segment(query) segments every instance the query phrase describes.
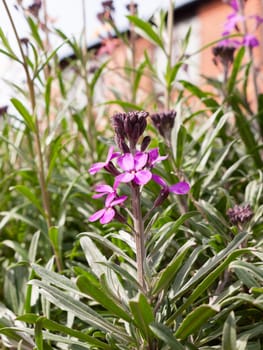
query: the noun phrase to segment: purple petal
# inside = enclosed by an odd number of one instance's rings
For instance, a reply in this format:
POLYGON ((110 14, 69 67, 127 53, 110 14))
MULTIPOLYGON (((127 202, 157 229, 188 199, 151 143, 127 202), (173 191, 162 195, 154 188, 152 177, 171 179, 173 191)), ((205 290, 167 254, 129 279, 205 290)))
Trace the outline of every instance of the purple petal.
POLYGON ((112 203, 116 196, 115 192, 113 193, 111 193, 107 195, 105 202, 105 207, 107 208, 113 205, 112 204, 112 203))
POLYGON ((118 205, 124 202, 128 197, 124 195, 122 196, 121 196, 112 201, 111 206, 113 206, 118 205))
POLYGON ((151 149, 148 153, 149 157, 149 162, 151 163, 158 158, 159 154, 158 148, 153 148, 155 149, 151 149))
POLYGON ((233 9, 234 11, 238 12, 239 10, 239 4, 237 0, 231 0, 229 4, 233 9))
POLYGON ((106 224, 110 222, 114 218, 115 214, 115 210, 112 208, 107 208, 105 211, 103 216, 101 217, 100 222, 102 224, 106 224))
POLYGON ((105 212, 105 208, 102 209, 96 212, 92 215, 89 217, 89 221, 92 222, 93 222, 99 219, 103 216, 105 212))
POLYGON ((126 183, 131 182, 134 178, 135 175, 132 173, 124 172, 126 173, 123 173, 119 175, 115 178, 114 189, 116 189, 121 182, 126 183))
POLYGON ((182 195, 188 193, 190 189, 190 185, 186 182, 179 182, 175 184, 170 186, 169 189, 169 191, 174 193, 178 195, 182 195))
POLYGON ((112 159, 114 148, 115 147, 111 146, 108 151, 108 152, 106 160, 105 164, 106 162, 106 164, 109 163, 110 160, 112 159))
POLYGON ((150 150, 148 153, 149 157, 148 161, 150 166, 152 166, 156 163, 160 162, 165 159, 167 159, 168 155, 164 156, 160 156, 159 153, 159 152, 158 148, 157 148, 150 150))
POLYGON ((148 154, 146 153, 141 152, 137 152, 134 157, 134 160, 135 166, 134 166, 137 171, 143 169, 143 168, 146 164, 148 160, 148 154))
POLYGON ((161 186, 165 188, 168 187, 166 183, 159 175, 153 174, 152 175, 152 180, 154 181, 161 186))
POLYGON ((127 153, 122 156, 118 158, 117 162, 121 169, 126 171, 130 171, 134 169, 134 158, 132 154, 128 153, 127 153))
POLYGON ((110 193, 114 192, 114 190, 111 186, 104 184, 100 185, 98 185, 95 187, 95 191, 98 192, 110 193))
POLYGON ((253 48, 254 47, 259 46, 259 42, 257 38, 253 35, 252 34, 248 34, 244 36, 242 43, 243 45, 249 47, 253 48))
POLYGON ((134 182, 139 185, 144 185, 150 181, 152 177, 152 173, 148 170, 141 170, 136 173, 134 178, 134 182))
POLYGON ((88 170, 91 175, 92 173, 92 175, 96 173, 102 169, 104 167, 105 163, 99 162, 98 163, 94 163, 90 168, 89 170, 88 170))

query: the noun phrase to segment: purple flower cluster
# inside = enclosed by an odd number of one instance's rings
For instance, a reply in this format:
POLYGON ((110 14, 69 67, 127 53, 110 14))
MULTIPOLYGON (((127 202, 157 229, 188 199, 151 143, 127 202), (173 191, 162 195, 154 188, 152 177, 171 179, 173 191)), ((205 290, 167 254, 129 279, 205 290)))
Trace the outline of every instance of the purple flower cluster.
POLYGON ((114 152, 114 147, 110 147, 105 162, 99 162, 92 165, 89 170, 89 174, 93 175, 103 169, 110 173, 114 178, 113 187, 109 185, 105 184, 98 185, 95 189, 97 193, 92 198, 98 198, 106 196, 104 208, 96 212, 90 216, 89 221, 93 221, 100 220, 101 224, 106 224, 115 219, 125 222, 125 220, 115 207, 123 204, 128 197, 123 195, 118 195, 119 187, 122 182, 131 186, 140 187, 145 185, 152 180, 162 187, 159 195, 154 204, 154 207, 159 206, 167 197, 171 193, 182 195, 189 192, 191 186, 186 182, 179 182, 169 187, 164 180, 158 175, 153 173, 153 170, 156 165, 168 157, 166 156, 160 156, 158 148, 156 148, 146 151, 145 142, 148 146, 150 140, 147 136, 143 138, 140 150, 137 150, 136 145, 139 139, 146 127, 146 118, 149 114, 145 112, 131 112, 126 114, 118 114, 113 117, 113 125, 115 129, 116 138, 116 142, 122 152, 114 152))
MULTIPOLYGON (((224 25, 224 29, 222 34, 223 38, 241 31, 239 25, 243 22, 248 20, 253 21, 254 25, 253 33, 263 21, 263 18, 257 15, 245 16, 242 13, 240 6, 243 3, 236 0, 230 0, 229 3, 233 11, 232 13, 227 16, 227 19, 224 25)), ((252 48, 258 46, 259 42, 255 35, 251 33, 246 33, 241 40, 230 38, 224 38, 221 42, 220 40, 219 46, 235 48, 242 46, 244 46, 252 48)))

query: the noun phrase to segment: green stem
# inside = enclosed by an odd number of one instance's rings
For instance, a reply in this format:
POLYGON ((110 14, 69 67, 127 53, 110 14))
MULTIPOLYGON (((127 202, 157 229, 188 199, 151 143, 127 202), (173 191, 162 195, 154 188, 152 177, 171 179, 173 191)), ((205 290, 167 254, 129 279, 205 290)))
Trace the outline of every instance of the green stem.
POLYGON ((143 292, 146 293, 145 270, 145 263, 146 259, 145 248, 144 225, 142 215, 141 207, 140 188, 137 184, 131 184, 131 195, 132 205, 133 219, 135 238, 136 251, 137 269, 137 273, 138 281, 140 285, 143 292))

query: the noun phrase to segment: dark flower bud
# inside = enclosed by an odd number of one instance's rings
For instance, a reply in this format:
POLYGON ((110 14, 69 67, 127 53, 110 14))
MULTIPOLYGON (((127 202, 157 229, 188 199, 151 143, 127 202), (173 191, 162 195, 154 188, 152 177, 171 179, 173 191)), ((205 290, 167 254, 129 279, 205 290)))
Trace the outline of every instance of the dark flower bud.
POLYGON ((26 45, 24 46, 28 47, 29 41, 29 39, 25 37, 24 37, 20 39, 21 44, 26 45))
POLYGON ((222 65, 227 66, 230 64, 232 64, 234 60, 234 57, 235 47, 220 45, 219 45, 212 48, 213 55, 215 56, 214 61, 216 65, 218 59, 222 65))
POLYGON ((159 132, 165 139, 169 140, 171 136, 171 132, 174 125, 174 123, 176 115, 176 111, 172 110, 170 111, 159 113, 157 113, 150 115, 152 121, 154 125, 159 132))
POLYGON ((120 174, 120 173, 113 163, 112 162, 111 160, 107 165, 104 166, 104 169, 110 173, 111 175, 116 176, 120 174))
POLYGON ((169 195, 170 191, 169 193, 169 189, 168 187, 164 187, 161 191, 157 198, 156 199, 154 203, 154 208, 158 207, 159 206, 166 200, 169 195))
POLYGON ((28 7, 28 11, 35 17, 38 18, 40 9, 41 9, 41 4, 42 6, 41 0, 35 0, 33 4, 32 4, 28 7))
POLYGON ((139 4, 135 3, 130 4, 132 3, 126 5, 126 9, 132 14, 136 14, 138 9, 138 5, 139 4))
POLYGON ((107 1, 103 1, 102 4, 103 8, 106 10, 114 11, 115 9, 113 5, 113 1, 111 0, 107 1))
POLYGON ((147 125, 147 119, 148 113, 143 111, 138 111, 134 112, 122 113, 117 114, 112 117, 112 124, 114 128, 117 140, 117 144, 120 145, 120 140, 127 139, 129 143, 131 149, 135 148, 136 144, 137 144, 138 140, 143 133, 147 125))
POLYGON ((8 106, 3 106, 1 107, 0 108, 0 116, 4 116, 7 112, 8 110, 8 106))
POLYGON ((109 10, 105 10, 99 13, 97 13, 97 18, 103 25, 106 22, 112 22, 113 20, 111 13, 109 10))
POLYGON ((227 214, 231 223, 235 225, 244 223, 249 222, 253 215, 252 209, 251 209, 250 205, 241 206, 237 205, 236 205, 232 208, 228 209, 227 214))
POLYGON ((151 141, 151 137, 149 136, 145 136, 142 141, 141 146, 141 151, 144 152, 147 148, 149 145, 151 141))

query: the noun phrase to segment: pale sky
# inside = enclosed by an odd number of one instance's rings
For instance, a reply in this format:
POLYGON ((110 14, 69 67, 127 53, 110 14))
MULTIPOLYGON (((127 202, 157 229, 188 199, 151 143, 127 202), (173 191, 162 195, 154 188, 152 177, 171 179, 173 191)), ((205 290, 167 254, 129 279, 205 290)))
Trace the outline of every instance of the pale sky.
MULTIPOLYGON (((83 28, 83 23, 82 0, 47 0, 47 11, 50 17, 53 22, 52 26, 61 30, 69 37, 74 36, 77 40, 80 38, 83 28)), ((10 95, 11 88, 2 83, 5 80, 16 82, 20 75, 21 68, 15 63, 10 63, 9 59, 0 53, 0 105, 5 104, 10 95)), ((101 0, 85 0, 86 14, 87 39, 90 46, 95 41, 95 34, 101 26, 96 17, 97 13, 102 11, 101 0)), ((169 4, 169 0, 134 0, 138 5, 138 14, 140 18, 147 19, 157 11, 162 8, 167 9, 169 4)), ((128 13, 126 6, 130 0, 114 0, 115 11, 114 18, 119 30, 127 29, 128 25, 126 16, 128 13)), ((17 1, 13 0, 7 0, 8 5, 14 19, 20 38, 27 37, 28 29, 27 23, 20 12, 15 9, 14 5, 17 1)), ((17 46, 5 9, 1 0, 0 1, 0 27, 8 38, 14 51, 18 52, 17 46)), ((68 45, 64 45, 59 49, 58 54, 61 58, 71 54, 72 52, 68 45)), ((52 47, 56 49, 63 41, 56 36, 51 34, 52 47)), ((175 5, 179 6, 185 3, 191 2, 193 0, 175 0, 175 5)), ((32 4, 34 0, 22 0, 25 7, 32 4)))
MULTIPOLYGON (((47 0, 47 11, 54 23, 53 25, 63 31, 69 37, 74 36, 79 39, 83 26, 82 0, 47 0)), ((94 42, 95 34, 101 24, 97 21, 96 14, 102 10, 101 1, 99 0, 86 0, 86 21, 88 42, 90 43, 94 42)), ((161 8, 167 8, 170 0, 137 0, 134 2, 138 3, 139 16, 144 19, 148 19, 154 12, 161 8)), ((126 17, 128 13, 126 6, 129 2, 129 0, 114 0, 115 12, 114 18, 117 24, 119 29, 126 29, 128 24, 126 17)), ((20 12, 14 9, 15 0, 8 0, 7 2, 14 18, 19 31, 20 36, 22 37, 27 35, 27 26, 20 12)), ((0 1, 0 25, 5 34, 12 40, 13 36, 7 16, 1 0, 0 1)), ((67 47, 60 48, 59 56, 64 56, 70 53, 67 47)), ((52 38, 54 45, 59 45, 58 37, 57 39, 54 35, 52 38)), ((32 4, 33 0, 24 0, 23 2, 26 6, 32 4)), ((182 0, 177 0, 176 3, 182 2, 182 0)))

